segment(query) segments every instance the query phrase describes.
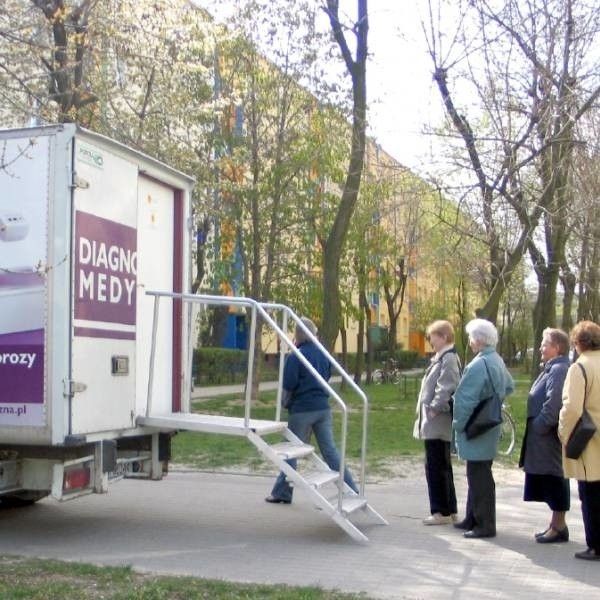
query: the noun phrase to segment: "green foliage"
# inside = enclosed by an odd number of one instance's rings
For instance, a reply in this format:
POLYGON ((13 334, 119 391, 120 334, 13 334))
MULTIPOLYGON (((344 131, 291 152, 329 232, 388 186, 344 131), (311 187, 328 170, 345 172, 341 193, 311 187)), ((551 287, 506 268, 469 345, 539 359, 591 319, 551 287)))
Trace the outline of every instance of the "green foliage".
POLYGON ((193 363, 193 371, 196 383, 207 383, 211 384, 232 383, 239 380, 239 375, 247 373, 248 352, 244 350, 210 347, 202 347, 194 350, 193 363))
POLYGON ((419 354, 417 351, 409 350, 399 350, 395 352, 395 357, 398 363, 399 368, 404 369, 409 369, 414 367, 416 363, 419 358, 419 354))

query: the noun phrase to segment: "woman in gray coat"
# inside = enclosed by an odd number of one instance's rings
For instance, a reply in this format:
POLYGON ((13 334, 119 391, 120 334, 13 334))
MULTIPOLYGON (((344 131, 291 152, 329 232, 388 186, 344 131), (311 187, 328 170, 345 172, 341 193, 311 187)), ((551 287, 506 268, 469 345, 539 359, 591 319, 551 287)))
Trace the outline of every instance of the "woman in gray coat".
POLYGON ((459 458, 467 461, 466 467, 468 490, 465 519, 453 526, 465 530, 464 538, 487 538, 496 536, 495 484, 492 472, 492 463, 496 455, 500 433, 500 424, 475 437, 468 439, 465 432, 466 425, 478 404, 496 392, 501 400, 514 390, 514 381, 495 349, 498 339, 497 330, 491 322, 481 319, 474 319, 467 324, 466 330, 469 335, 469 344, 476 355, 465 369, 454 396, 454 413, 453 426, 456 436, 456 442, 459 458))
POLYGON ((451 398, 460 378, 460 361, 454 347, 454 331, 450 322, 440 320, 433 323, 427 328, 427 337, 435 353, 422 381, 416 409, 417 417, 413 432, 415 438, 424 440, 425 452, 425 471, 428 488, 431 515, 423 520, 424 525, 440 525, 450 523, 456 518, 457 504, 453 478, 450 448, 452 432, 451 398))
POLYGON ((527 424, 519 464, 525 470, 524 501, 545 502, 553 512, 550 523, 545 531, 535 534, 535 538, 538 543, 552 543, 569 541, 569 533, 566 523, 565 516, 570 507, 570 492, 569 481, 563 476, 562 459, 562 446, 557 432, 559 415, 562 404, 562 396, 563 386, 569 366, 568 354, 570 345, 568 335, 560 329, 545 329, 543 335, 540 350, 543 363, 543 370, 533 384, 529 393, 527 403, 527 424))

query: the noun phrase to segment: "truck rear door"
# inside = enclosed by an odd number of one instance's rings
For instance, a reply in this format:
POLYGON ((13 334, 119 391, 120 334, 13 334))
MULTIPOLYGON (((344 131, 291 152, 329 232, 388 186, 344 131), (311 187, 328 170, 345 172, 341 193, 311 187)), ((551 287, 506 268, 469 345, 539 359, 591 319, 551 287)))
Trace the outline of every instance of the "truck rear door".
POLYGON ((136 164, 101 147, 76 138, 74 149, 74 170, 76 174, 73 202, 73 257, 72 330, 70 431, 72 435, 125 429, 134 426, 135 418, 136 361, 135 354, 137 327, 136 308, 138 291, 137 278, 137 243, 138 169, 136 164))

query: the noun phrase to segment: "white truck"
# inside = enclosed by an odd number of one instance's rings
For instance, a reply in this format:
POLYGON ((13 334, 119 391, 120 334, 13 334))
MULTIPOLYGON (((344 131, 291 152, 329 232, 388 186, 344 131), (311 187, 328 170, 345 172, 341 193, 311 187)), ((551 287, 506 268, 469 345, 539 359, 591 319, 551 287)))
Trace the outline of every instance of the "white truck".
MULTIPOLYGON (((160 478, 170 455, 170 433, 138 426, 137 416, 146 412, 154 299, 144 294, 147 289, 187 293, 189 284, 190 204, 193 179, 151 158, 99 135, 69 124, 45 127, 0 131, 0 503, 29 504, 49 494, 61 501, 92 492, 106 492, 109 479, 120 475, 160 478)), ((188 352, 183 337, 188 328, 181 302, 167 299, 154 347, 158 367, 153 375, 153 407, 160 414, 180 411, 184 390, 189 388, 184 362, 188 352)))
POLYGON ((361 510, 379 523, 387 523, 367 502, 365 491, 368 398, 289 308, 245 298, 190 295, 190 201, 193 179, 115 141, 71 125, 0 131, 0 504, 30 504, 50 494, 59 501, 107 491, 109 481, 123 476, 160 479, 168 466, 171 436, 181 430, 245 437, 325 514, 358 542, 368 539, 349 519, 361 510), (278 399, 273 420, 252 419, 252 385, 256 324, 258 318, 279 338, 281 352, 293 352, 329 393, 343 414, 339 470, 344 470, 349 409, 336 390, 323 380, 289 338, 289 326, 295 323, 328 356, 333 367, 363 402, 360 492, 356 492, 281 420, 282 360, 279 371, 278 399), (243 418, 191 412, 191 365, 197 312, 211 305, 243 313, 251 321, 243 418), (287 460, 304 458, 305 468, 294 469, 287 460), (273 444, 267 441, 272 433, 280 433, 285 441, 273 444))

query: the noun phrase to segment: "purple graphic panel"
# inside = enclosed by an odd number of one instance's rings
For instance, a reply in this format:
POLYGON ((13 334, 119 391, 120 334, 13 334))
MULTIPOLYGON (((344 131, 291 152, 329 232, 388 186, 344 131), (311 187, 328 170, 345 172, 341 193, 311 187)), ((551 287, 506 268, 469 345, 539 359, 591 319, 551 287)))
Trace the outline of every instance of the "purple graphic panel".
POLYGON ((75 319, 126 325, 135 325, 136 321, 137 232, 135 228, 127 226, 77 210, 75 228, 75 300, 74 311, 75 319))
MULTIPOLYGON (((0 336, 0 379, 2 383, 0 395, 0 404, 43 404, 44 400, 43 388, 44 372, 44 330, 12 333, 0 336)), ((0 423, 4 414, 13 414, 6 406, 4 410, 0 408, 0 423)), ((26 407, 23 412, 19 412, 18 416, 26 414, 26 407)))
POLYGON ((135 340, 135 332, 131 332, 112 330, 83 327, 74 327, 74 335, 82 337, 96 337, 108 339, 129 340, 135 340))

